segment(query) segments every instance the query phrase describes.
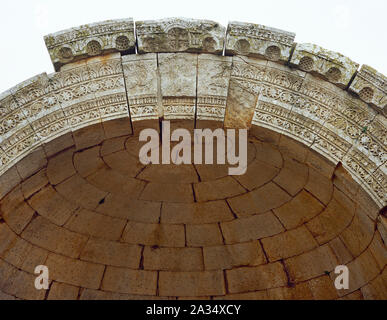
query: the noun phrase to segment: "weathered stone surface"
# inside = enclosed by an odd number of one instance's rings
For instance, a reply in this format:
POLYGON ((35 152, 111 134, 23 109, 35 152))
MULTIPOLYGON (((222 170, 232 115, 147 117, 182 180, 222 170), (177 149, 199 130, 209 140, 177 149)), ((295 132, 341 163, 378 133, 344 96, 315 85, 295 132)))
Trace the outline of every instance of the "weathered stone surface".
POLYGON ((198 202, 207 202, 205 201, 224 199, 236 196, 241 194, 246 193, 246 190, 236 181, 231 177, 226 177, 214 181, 208 182, 201 182, 194 185, 195 197, 198 202))
POLYGON ((275 235, 280 233, 284 231, 283 227, 277 219, 272 212, 268 212, 268 213, 257 215, 251 217, 238 219, 230 222, 221 223, 221 226, 224 237, 227 244, 231 244, 259 239, 275 235))
POLYGON ((224 127, 235 128, 249 129, 253 118, 254 112, 262 86, 260 82, 265 72, 265 66, 267 62, 262 60, 255 60, 239 57, 233 57, 231 75, 227 100, 227 104, 224 123, 224 127))
MULTIPOLYGON (((0 136, 0 158, 1 163, 0 172, 2 174, 9 168, 30 153, 37 147, 40 146, 40 139, 28 121, 24 108, 24 104, 34 104, 33 95, 26 101, 21 98, 17 101, 14 95, 20 90, 22 91, 27 88, 33 91, 34 88, 30 88, 30 85, 36 81, 36 77, 27 80, 14 88, 4 93, 0 97, 0 136)), ((39 101, 40 96, 44 95, 44 88, 42 84, 40 87, 41 90, 36 93, 39 101)), ((20 92, 21 97, 25 96, 20 92)), ((26 108, 27 113, 28 108, 26 108)))
POLYGON ((56 186, 56 190, 66 199, 72 202, 74 202, 86 208, 91 210, 96 208, 100 201, 106 197, 107 193, 98 189, 89 183, 78 175, 75 175, 60 184, 56 186))
POLYGON ((174 203, 163 203, 161 217, 161 222, 163 223, 176 224, 174 223, 195 224, 206 224, 215 223, 223 221, 229 221, 234 219, 234 217, 226 202, 227 201, 209 201, 211 202, 199 203, 186 204, 174 203))
POLYGON ((22 232, 22 237, 28 241, 38 246, 59 254, 74 258, 78 257, 87 240, 86 236, 73 232, 61 227, 59 227, 50 222, 46 219, 42 217, 38 217, 31 222, 31 224, 22 232))
POLYGON ((301 191, 298 195, 293 198, 293 199, 282 206, 273 210, 275 214, 280 220, 283 225, 288 229, 292 229, 297 227, 303 224, 316 216, 323 211, 324 207, 318 200, 309 193, 305 191, 301 191))
POLYGON ((291 197, 282 189, 276 184, 272 182, 268 183, 260 188, 256 189, 251 192, 229 199, 228 201, 231 207, 238 216, 248 216, 256 214, 264 213, 268 211, 282 206, 287 202, 291 200, 291 197))
POLYGON ((387 96, 387 80, 386 76, 378 72, 370 66, 366 65, 362 65, 361 69, 357 74, 350 86, 349 90, 358 94, 359 98, 365 102, 372 104, 377 107, 386 110, 387 96))
POLYGON ((264 253, 258 241, 242 243, 232 245, 212 246, 203 248, 204 261, 205 269, 208 270, 231 269, 236 267, 247 266, 257 266, 265 263, 266 261, 264 253))
POLYGON ((159 98, 158 87, 157 58, 157 54, 151 54, 137 55, 127 55, 122 57, 122 62, 130 113, 131 118, 133 122, 142 120, 153 119, 157 119, 162 111, 160 108, 161 102, 159 98))
POLYGON ((102 290, 112 291, 120 293, 136 294, 145 295, 156 295, 157 279, 157 272, 152 271, 136 270, 131 270, 122 268, 112 267, 107 267, 102 284, 102 290))
POLYGON ((55 254, 50 254, 46 262, 46 266, 50 269, 50 278, 57 281, 75 286, 80 286, 84 288, 99 289, 105 268, 105 266, 97 264, 81 261, 55 254))
POLYGON ((211 246, 223 244, 223 239, 221 231, 218 224, 206 224, 202 225, 186 225, 186 237, 187 245, 193 247, 211 246))
POLYGON ((129 118, 129 111, 127 99, 121 55, 118 53, 107 55, 100 57, 94 57, 87 60, 87 65, 92 81, 89 90, 94 93, 95 102, 99 105, 99 110, 102 123, 103 122, 115 119, 124 118, 129 118))
POLYGON ((282 265, 278 262, 261 266, 248 268, 246 267, 240 268, 236 268, 232 270, 227 270, 226 275, 228 282, 229 286, 228 287, 230 293, 237 293, 260 290, 279 287, 287 285, 287 278, 284 270, 282 265))
POLYGON ((348 85, 359 66, 360 65, 339 53, 330 51, 313 44, 297 44, 291 59, 290 63, 297 66, 303 71, 315 73, 320 76, 322 76, 327 80, 345 89, 348 85))
POLYGON ((52 61, 57 72, 62 65, 84 58, 112 52, 134 52, 135 39, 134 34, 134 24, 133 19, 129 18, 130 19, 111 20, 79 26, 79 27, 69 29, 45 36, 44 39, 52 61))
POLYGON ((185 247, 185 234, 183 225, 150 224, 128 222, 122 237, 123 242, 134 244, 139 244, 152 246, 171 247, 185 247))
POLYGON ((331 240, 340 234, 351 222, 355 213, 351 212, 337 201, 336 200, 332 200, 325 210, 319 215, 308 222, 307 225, 308 228, 313 234, 320 245, 325 243, 331 240))
POLYGON ((184 296, 188 297, 205 296, 221 295, 225 294, 225 290, 224 277, 222 271, 189 272, 171 272, 161 271, 159 277, 159 288, 161 296, 184 296))
POLYGON ((51 285, 50 289, 49 294, 47 298, 49 300, 75 300, 78 298, 79 288, 74 286, 61 283, 57 282, 55 282, 51 285))
POLYGON ((140 199, 144 200, 155 201, 161 201, 177 203, 190 203, 194 202, 193 192, 191 184, 179 184, 176 188, 176 184, 153 183, 149 183, 145 188, 140 198, 140 199))
POLYGON ((205 54, 201 54, 198 58, 198 66, 197 111, 196 120, 208 120, 223 121, 224 119, 228 89, 231 71, 232 57, 224 57, 205 54))
POLYGON ((13 167, 7 171, 0 176, 0 199, 1 199, 16 186, 21 182, 21 178, 16 168, 17 167, 13 167))
MULTIPOLYGON (((88 299, 338 299, 377 299, 383 297, 387 257, 385 245, 387 234, 384 207, 387 203, 387 128, 385 113, 375 104, 376 90, 382 92, 378 102, 385 106, 385 77, 371 70, 372 76, 360 78, 361 70, 354 82, 364 80, 356 95, 342 89, 347 85, 351 63, 338 56, 339 63, 318 50, 306 58, 326 59, 310 73, 283 63, 281 37, 266 38, 253 27, 237 38, 239 50, 247 43, 260 43, 259 51, 270 43, 267 51, 231 57, 202 53, 202 46, 169 52, 129 55, 130 51, 107 50, 92 58, 81 54, 60 66, 60 71, 49 75, 44 73, 21 83, 0 96, 0 298, 33 299, 55 298, 88 299), (252 128, 248 142, 247 173, 241 176, 228 177, 228 165, 141 165, 138 156, 142 144, 137 137, 141 129, 154 128, 159 133, 162 118, 172 120, 172 129, 215 128, 252 128), (49 292, 34 290, 34 266, 49 264, 51 284, 49 292), (338 264, 350 267, 350 290, 336 291, 333 286, 334 268, 338 264), (131 122, 136 123, 134 136, 131 122)), ((185 45, 177 29, 170 33, 175 45, 185 45)))
POLYGON ((95 236, 93 237, 109 240, 119 240, 126 224, 126 221, 121 219, 109 217, 107 216, 83 209, 81 209, 74 213, 74 214, 65 225, 66 228, 79 234, 83 234, 89 236, 95 236))
POLYGON ((139 53, 156 52, 177 52, 222 53, 225 30, 226 29, 214 21, 174 18, 169 18, 160 20, 136 21, 137 44, 139 53))
POLYGON ((18 187, 11 192, 2 200, 1 207, 1 212, 0 210, 2 221, 6 222, 9 226, 15 233, 20 234, 29 223, 33 217, 35 211, 24 201, 24 197, 20 187, 18 187))
POLYGON ((195 114, 197 75, 198 55, 190 53, 163 53, 158 55, 159 69, 161 77, 161 88, 163 111, 163 115, 166 120, 181 119, 194 120, 195 114))
POLYGON ((145 270, 152 270, 175 271, 201 271, 204 269, 203 264, 203 256, 201 248, 153 248, 147 246, 144 250, 143 256, 145 257, 143 262, 145 270))
POLYGON ((18 237, 14 241, 2 255, 5 261, 22 270, 32 274, 35 270, 36 266, 44 264, 46 260, 48 255, 48 251, 34 245, 18 237))
POLYGON ((86 261, 113 266, 121 267, 125 267, 133 269, 137 269, 139 267, 140 263, 142 247, 137 245, 131 245, 117 242, 113 241, 109 241, 98 239, 90 239, 87 243, 80 256, 80 259, 86 261))
POLYGON ((226 54, 236 54, 263 58, 275 61, 287 62, 294 42, 295 34, 290 32, 285 31, 257 24, 238 22, 233 22, 228 23, 226 50, 226 54))
POLYGON ((323 275, 327 272, 332 272, 338 264, 336 257, 328 245, 324 245, 317 248, 313 250, 295 257, 290 258, 285 260, 285 264, 289 273, 291 280, 296 282, 301 281, 307 280, 323 275))
POLYGON ((28 200, 28 204, 40 215, 51 221, 53 223, 59 226, 61 226, 65 224, 78 207, 78 205, 69 202, 64 198, 51 186, 47 186, 34 195, 28 200))
POLYGON ((268 238, 262 239, 262 243, 267 256, 270 261, 276 261, 298 255, 311 250, 317 247, 318 245, 316 241, 306 227, 302 226, 302 227, 285 232, 268 238))
POLYGON ((29 178, 21 184, 22 191, 25 199, 27 199, 40 190, 49 183, 46 175, 46 171, 47 170, 43 169, 38 172, 29 178))

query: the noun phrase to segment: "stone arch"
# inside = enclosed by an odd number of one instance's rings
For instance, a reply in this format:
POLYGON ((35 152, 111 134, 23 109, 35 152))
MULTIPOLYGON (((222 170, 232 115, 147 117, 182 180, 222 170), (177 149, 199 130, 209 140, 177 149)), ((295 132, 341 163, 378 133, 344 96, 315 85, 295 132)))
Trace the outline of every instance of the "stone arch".
MULTIPOLYGON (((131 54, 135 48, 133 20, 103 22, 61 32, 45 38, 56 73, 43 73, 22 83, 0 95, 0 201, 1 205, 0 236, 5 238, 0 245, 0 271, 20 281, 33 278, 31 266, 14 260, 13 250, 22 250, 27 257, 30 250, 47 258, 52 266, 68 265, 101 277, 106 257, 75 259, 79 248, 88 242, 76 226, 89 218, 94 205, 103 206, 110 187, 108 179, 114 170, 122 173, 126 170, 112 154, 136 147, 135 139, 142 128, 152 126, 158 128, 160 119, 171 120, 175 126, 242 128, 249 129, 253 163, 257 156, 268 155, 275 173, 261 186, 252 178, 256 171, 232 187, 235 193, 212 198, 204 192, 221 183, 229 183, 227 177, 199 186, 198 195, 212 201, 228 199, 232 211, 210 222, 201 217, 204 230, 198 231, 192 222, 184 221, 189 231, 167 223, 170 233, 182 236, 165 240, 164 231, 157 230, 160 243, 142 242, 145 252, 132 247, 134 257, 160 254, 155 251, 163 249, 165 256, 183 246, 184 231, 196 249, 197 235, 208 229, 208 234, 222 236, 226 246, 246 246, 246 252, 257 246, 268 251, 255 259, 264 259, 268 264, 252 263, 252 269, 233 266, 224 270, 231 286, 225 293, 222 272, 183 267, 179 279, 162 269, 161 285, 186 278, 185 272, 194 272, 194 277, 211 282, 210 288, 183 288, 177 292, 163 291, 162 296, 203 295, 209 297, 231 295, 235 298, 262 298, 266 295, 279 298, 308 297, 311 287, 332 289, 325 271, 331 274, 335 263, 347 263, 360 275, 346 295, 360 294, 370 298, 381 297, 385 283, 385 217, 378 212, 387 204, 386 153, 387 122, 381 111, 386 101, 386 77, 366 65, 357 71, 358 65, 340 54, 312 45, 294 44, 294 34, 265 26, 231 22, 224 37, 225 29, 212 21, 171 19, 137 22, 137 54, 131 54), (299 198, 315 201, 316 215, 300 224, 284 220, 278 224, 282 206, 296 206, 299 198), (81 48, 80 43, 87 43, 96 38, 101 44, 101 55, 85 59, 87 52, 74 50, 71 64, 57 57, 58 48, 81 48), (279 243, 285 243, 289 237, 311 237, 317 246, 279 254, 274 247, 279 243), (244 205, 252 195, 259 196, 262 192, 278 194, 278 206, 269 204, 262 212, 249 212, 255 208, 244 205), (167 51, 168 31, 177 23, 189 36, 183 48, 173 47, 174 52, 167 51), (44 194, 51 194, 53 199, 74 199, 56 216, 50 216, 46 206, 52 205, 36 199, 44 194), (54 248, 33 236, 35 228, 53 236, 57 232, 64 237, 54 248), (258 282, 251 288, 243 281, 276 271, 280 276, 262 288, 258 282), (318 187, 306 186, 311 174, 315 181, 325 181, 332 193, 310 200, 309 193, 316 196, 318 187), (300 266, 305 259, 320 261, 328 270, 312 269, 310 274, 300 266), (128 49, 122 56, 116 47, 117 32, 129 39, 128 49), (297 68, 306 56, 318 61, 307 72, 297 68), (78 205, 84 207, 72 224, 62 220, 78 205), (208 54, 201 44, 210 34, 217 46, 208 54), (237 44, 242 39, 250 44, 245 56, 239 54, 237 44), (265 48, 276 47, 276 61, 267 60, 265 48), (300 188, 287 185, 290 175, 302 180, 300 188), (60 242, 70 234, 75 249, 60 242), (365 88, 369 88, 374 94, 361 101, 365 88), (289 279, 283 273, 282 259, 291 274, 289 279), (83 191, 90 197, 80 203, 78 197, 83 191), (144 38, 153 38, 152 45, 142 46, 144 38), (240 229, 253 234, 252 238, 233 230, 240 229), (57 173, 49 173, 51 164, 56 163, 57 173), (334 69, 340 77, 326 77, 334 69), (338 212, 344 212, 342 219, 331 217, 338 212), (92 176, 95 170, 101 170, 102 177, 92 176), (259 224, 267 225, 267 230, 259 230, 259 224), (308 224, 309 232, 303 233, 304 224, 308 224), (294 281, 297 291, 290 290, 294 281), (221 54, 224 42, 226 56, 221 54), (214 226, 219 223, 222 233, 214 226), (80 193, 72 194, 72 187, 80 193), (245 244, 253 239, 259 242, 245 244)), ((90 297, 126 294, 154 296, 155 273, 144 271, 144 266, 125 265, 129 270, 120 270, 122 261, 114 261, 109 267, 104 290, 98 292, 100 282, 86 278, 68 279, 65 273, 54 274, 54 292, 63 286, 68 293, 82 286, 90 297), (130 282, 137 272, 143 272, 147 279, 144 291, 122 287, 109 281, 118 275, 130 282)), ((127 243, 134 244, 129 231, 141 225, 145 230, 156 228, 159 217, 150 216, 147 222, 136 216, 125 226, 127 243)), ((6 281, 0 284, 3 292, 22 299, 41 294, 33 289, 9 288, 6 281)), ((99 220, 110 219, 112 235, 124 228, 106 212, 94 212, 99 220)), ((96 241, 93 250, 110 244, 95 230, 96 241)), ((143 183, 134 176, 128 192, 134 192, 143 183)), ((219 253, 208 248, 208 266, 220 262, 209 257, 219 253)), ((195 213, 191 203, 182 209, 195 213)), ((123 153, 124 161, 135 161, 123 153)), ((157 186, 157 174, 150 181, 157 186)), ((312 292, 312 298, 318 298, 318 290, 312 292)), ((211 248, 217 240, 208 239, 211 248)), ((332 293, 329 298, 338 298, 337 293, 332 293)))

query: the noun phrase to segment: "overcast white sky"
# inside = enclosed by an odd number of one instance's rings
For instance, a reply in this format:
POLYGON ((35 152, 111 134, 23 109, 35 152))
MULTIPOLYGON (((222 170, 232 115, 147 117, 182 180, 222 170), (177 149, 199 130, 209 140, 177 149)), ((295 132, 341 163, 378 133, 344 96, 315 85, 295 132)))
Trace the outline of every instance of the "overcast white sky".
POLYGON ((53 69, 43 39, 44 35, 78 25, 105 20, 132 17, 136 20, 165 18, 174 16, 215 20, 226 26, 228 21, 233 20, 256 23, 291 31, 296 33, 296 42, 312 42, 328 49, 340 52, 361 64, 369 64, 387 76, 387 47, 386 24, 387 0, 231 0, 190 0, 72 0, 0 0, 0 92, 4 91, 16 84, 41 72, 52 73, 53 69))

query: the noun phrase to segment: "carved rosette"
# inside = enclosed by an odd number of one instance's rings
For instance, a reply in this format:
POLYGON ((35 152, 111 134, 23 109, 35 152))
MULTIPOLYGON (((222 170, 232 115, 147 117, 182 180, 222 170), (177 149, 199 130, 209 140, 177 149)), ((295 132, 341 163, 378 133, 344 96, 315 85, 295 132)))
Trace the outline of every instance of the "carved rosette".
POLYGON ((261 25, 241 22, 230 22, 228 25, 226 47, 226 54, 233 55, 242 55, 267 59, 273 61, 279 61, 284 63, 288 62, 293 44, 294 42, 295 34, 293 33, 261 25))
MULTIPOLYGON (((82 53, 66 62, 61 62, 60 71, 49 75, 43 73, 20 84, 0 95, 0 175, 5 172, 16 163, 42 145, 68 132, 77 130, 90 125, 121 118, 130 118, 134 121, 163 118, 167 119, 204 120, 223 121, 226 128, 250 128, 252 124, 268 128, 302 142, 334 163, 341 163, 376 202, 381 207, 387 204, 387 121, 382 109, 387 101, 386 78, 369 67, 363 66, 354 79, 349 89, 357 95, 349 94, 346 89, 357 67, 348 59, 315 46, 298 45, 291 61, 298 68, 291 68, 281 63, 290 57, 283 54, 292 47, 294 35, 275 30, 248 24, 230 24, 227 47, 228 53, 242 55, 230 57, 213 54, 203 54, 203 45, 194 46, 204 35, 204 23, 197 29, 197 21, 173 19, 167 19, 168 23, 160 27, 160 22, 147 25, 148 30, 143 34, 152 35, 172 53, 126 54, 131 51, 122 51, 124 55, 102 51, 95 57, 82 53), (267 55, 266 49, 275 44, 280 49, 280 58, 275 60, 273 55, 267 55), (199 53, 180 52, 192 50, 199 53)), ((109 39, 123 30, 100 27, 92 34, 78 32, 71 35, 64 33, 51 41, 53 51, 66 43, 72 43, 80 48, 82 41, 104 33, 109 39)), ((220 27, 209 23, 207 31, 213 31, 220 27)), ((158 45, 149 49, 158 52, 158 45)), ((223 46, 215 39, 216 45, 223 46)))
POLYGON ((56 71, 58 71, 62 65, 79 60, 85 57, 90 57, 113 52, 134 52, 135 43, 134 28, 134 24, 133 19, 129 18, 130 19, 112 20, 80 26, 45 36, 44 39, 52 61, 56 71))
POLYGON ((205 20, 184 19, 176 18, 170 18, 169 19, 142 21, 136 21, 136 28, 138 48, 138 53, 196 52, 194 53, 210 53, 221 54, 223 51, 223 45, 225 28, 216 22, 205 20))
POLYGON ((348 85, 359 66, 360 65, 339 53, 327 50, 319 46, 312 44, 297 44, 291 58, 290 63, 295 66, 304 71, 313 73, 338 86, 345 89, 348 85))

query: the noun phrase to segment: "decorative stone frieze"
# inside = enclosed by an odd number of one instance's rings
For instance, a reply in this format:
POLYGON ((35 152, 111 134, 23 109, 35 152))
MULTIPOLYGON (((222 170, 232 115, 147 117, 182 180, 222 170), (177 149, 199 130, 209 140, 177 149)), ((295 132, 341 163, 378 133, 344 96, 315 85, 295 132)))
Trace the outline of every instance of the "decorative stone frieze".
POLYGON ((130 54, 134 48, 133 21, 125 20, 99 23, 70 30, 50 39, 50 50, 57 73, 42 73, 0 94, 0 275, 0 299, 141 299, 145 298, 268 299, 332 299, 345 298, 384 299, 386 250, 387 160, 386 77, 366 66, 356 73, 357 65, 341 55, 310 45, 298 45, 289 64, 294 34, 256 25, 232 22, 229 26, 226 51, 233 56, 222 56, 224 31, 218 24, 202 20, 168 19, 137 24, 139 51, 151 53, 130 54), (201 128, 250 128, 247 149, 248 167, 245 175, 229 177, 220 165, 143 166, 137 157, 140 145, 137 134, 144 128, 160 129, 162 119, 174 120, 175 127, 192 129, 194 124, 201 128), (35 290, 35 265, 48 266, 52 283, 47 290, 35 290), (336 265, 346 265, 350 272, 349 289, 334 290, 334 273, 336 265), (287 286, 290 277, 294 285, 287 286))
POLYGON ((95 57, 87 60, 87 64, 92 82, 90 88, 99 107, 100 116, 102 121, 106 121, 121 118, 125 118, 129 117, 129 111, 127 99, 122 62, 121 61, 121 57, 119 53, 115 53, 113 54, 107 55, 100 57, 95 57))
POLYGON ((130 111, 130 115, 133 122, 142 120, 153 119, 158 119, 160 111, 159 106, 161 102, 158 98, 157 54, 151 53, 150 54, 138 55, 127 55, 122 57, 123 71, 124 73, 128 100, 130 111))
POLYGON ((365 102, 373 105, 378 108, 386 110, 387 102, 387 77, 367 65, 363 65, 351 84, 349 90, 357 94, 361 100, 365 102))
POLYGON ((327 50, 314 44, 297 44, 291 58, 290 63, 304 71, 313 73, 323 77, 326 80, 340 87, 345 88, 347 87, 358 68, 360 65, 352 61, 348 58, 339 53, 327 50))
MULTIPOLYGON (((220 53, 223 46, 222 28, 214 23, 194 20, 166 19, 157 22, 138 24, 139 49, 147 48, 155 53, 143 54, 109 53, 114 36, 129 31, 130 20, 122 20, 120 27, 112 22, 93 25, 69 34, 65 32, 51 39, 50 53, 55 55, 57 49, 69 43, 78 50, 72 59, 56 65, 58 72, 50 74, 43 73, 20 84, 0 95, 0 175, 37 148, 69 132, 115 119, 145 120, 163 118, 170 120, 215 120, 223 123, 225 128, 250 128, 253 124, 288 136, 308 146, 335 164, 341 163, 380 207, 386 205, 387 157, 387 122, 382 110, 387 101, 386 77, 366 66, 357 73, 349 89, 358 95, 349 94, 346 89, 358 66, 342 55, 330 52, 313 45, 297 45, 290 63, 297 68, 286 65, 294 39, 294 34, 251 24, 230 23, 226 48, 228 54, 240 54, 232 57, 206 53, 203 42, 210 33, 215 42, 211 53, 220 53), (90 39, 98 34, 107 39, 107 46, 95 58, 81 52, 90 39), (276 58, 268 53, 271 46, 276 46, 281 54, 276 58), (141 43, 150 34, 156 42, 141 43)), ((130 126, 130 121, 124 121, 123 127, 130 126)))
POLYGON ((135 43, 134 28, 134 24, 133 19, 129 18, 128 19, 112 20, 89 24, 61 31, 44 37, 45 42, 56 71, 63 65, 87 57, 95 56, 107 53, 116 52, 134 52, 135 43))
POLYGON ((201 54, 198 58, 198 78, 197 101, 197 113, 196 120, 207 120, 224 121, 227 97, 231 72, 232 58, 228 57, 218 56, 206 54, 201 54))
POLYGON ((51 78, 52 85, 58 100, 61 105, 67 119, 72 130, 76 130, 88 125, 90 125, 101 122, 101 117, 99 109, 99 106, 95 100, 94 92, 98 86, 96 82, 92 80, 86 61, 75 62, 77 63, 68 64, 63 67, 61 72, 53 74, 51 78))
POLYGON ((194 120, 195 116, 196 100, 197 77, 198 55, 190 53, 162 53, 158 55, 160 77, 161 77, 160 83, 163 109, 163 115, 165 119, 177 119, 194 120))
POLYGON ((274 61, 288 62, 293 44, 294 42, 295 34, 293 33, 261 25, 241 22, 233 22, 228 23, 226 46, 226 55, 242 55, 262 58, 274 61))
POLYGON ((215 53, 220 54, 223 52, 225 28, 216 22, 205 20, 186 19, 176 18, 167 18, 169 19, 142 21, 136 21, 136 28, 138 48, 138 53, 149 53, 154 52, 158 53, 167 52, 184 52, 207 53, 215 53))

